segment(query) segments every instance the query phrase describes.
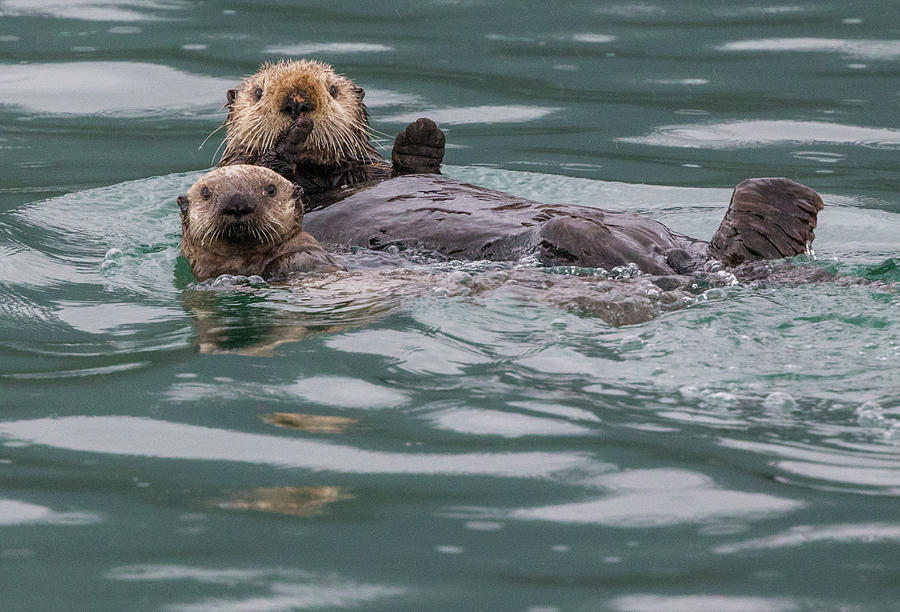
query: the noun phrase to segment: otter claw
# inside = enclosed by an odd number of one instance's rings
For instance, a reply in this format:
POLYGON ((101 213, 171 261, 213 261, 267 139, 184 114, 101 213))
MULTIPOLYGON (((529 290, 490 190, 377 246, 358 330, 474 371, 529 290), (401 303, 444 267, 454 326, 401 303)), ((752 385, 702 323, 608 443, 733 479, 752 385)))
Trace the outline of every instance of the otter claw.
POLYGON ((425 118, 420 118, 409 125, 396 137, 392 153, 393 171, 394 175, 398 175, 418 173, 431 173, 440 174, 440 165, 443 159, 445 143, 445 135, 432 120, 425 118))

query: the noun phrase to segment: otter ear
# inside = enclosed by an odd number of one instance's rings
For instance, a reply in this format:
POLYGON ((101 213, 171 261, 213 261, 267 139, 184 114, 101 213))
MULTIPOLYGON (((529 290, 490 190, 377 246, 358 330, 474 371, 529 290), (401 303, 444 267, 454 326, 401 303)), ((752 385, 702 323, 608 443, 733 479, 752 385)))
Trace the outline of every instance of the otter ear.
POLYGON ((235 101, 238 90, 235 88, 233 88, 226 91, 226 102, 225 107, 231 108, 235 101))
POLYGON ((364 89, 358 86, 354 86, 352 91, 353 91, 354 95, 355 93, 359 99, 359 100, 363 100, 365 96, 365 93, 364 89))
POLYGON ((180 210, 180 214, 183 226, 186 228, 188 223, 189 215, 188 216, 189 201, 188 197, 184 195, 179 195, 176 199, 180 210))
POLYGON ((294 185, 291 197, 294 206, 295 214, 301 220, 305 213, 305 209, 303 201, 304 190, 298 185, 294 185))

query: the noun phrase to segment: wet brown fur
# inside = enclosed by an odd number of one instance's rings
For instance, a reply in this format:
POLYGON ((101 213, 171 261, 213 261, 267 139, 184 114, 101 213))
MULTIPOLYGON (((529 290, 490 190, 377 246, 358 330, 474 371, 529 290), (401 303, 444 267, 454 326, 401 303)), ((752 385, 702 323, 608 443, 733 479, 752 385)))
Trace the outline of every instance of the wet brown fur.
POLYGON ((216 169, 198 179, 185 195, 178 198, 182 223, 181 251, 189 263, 196 278, 200 281, 226 274, 243 275, 258 275, 268 278, 283 276, 291 272, 314 271, 334 271, 344 269, 302 227, 303 214, 302 191, 272 170, 258 166, 235 165, 216 169), (254 207, 251 212, 238 216, 227 213, 227 206, 234 201, 247 202, 254 207))
POLYGON ((390 168, 369 140, 367 110, 363 102, 364 91, 347 78, 337 74, 326 64, 310 60, 282 61, 264 64, 259 71, 243 80, 238 88, 229 92, 228 101, 226 148, 218 166, 237 164, 266 164, 266 156, 272 152, 291 129, 296 120, 283 110, 286 103, 298 100, 308 101, 314 107, 302 116, 312 120, 313 128, 297 158, 293 160, 293 174, 286 177, 303 187, 309 197, 320 191, 390 177, 390 168))

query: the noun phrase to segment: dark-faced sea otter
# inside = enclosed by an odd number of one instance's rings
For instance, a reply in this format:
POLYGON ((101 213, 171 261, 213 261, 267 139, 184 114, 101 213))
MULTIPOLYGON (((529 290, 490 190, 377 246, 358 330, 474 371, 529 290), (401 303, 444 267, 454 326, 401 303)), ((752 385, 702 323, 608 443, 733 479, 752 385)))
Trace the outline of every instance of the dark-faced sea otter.
POLYGON ((542 264, 608 268, 633 263, 648 274, 684 274, 699 269, 708 259, 719 259, 732 266, 750 260, 784 258, 809 251, 818 214, 824 203, 814 190, 785 178, 747 179, 737 186, 723 222, 710 243, 678 234, 659 223, 637 215, 566 204, 545 204, 462 183, 437 174, 443 157, 444 135, 431 120, 421 119, 407 127, 395 140, 391 166, 379 156, 368 137, 368 120, 362 89, 324 64, 302 60, 267 64, 228 93, 226 150, 220 165, 247 163, 269 167, 305 190, 307 207, 306 228, 322 242, 375 249, 392 246, 433 250, 449 258, 508 260, 534 254, 542 264))
POLYGON ((270 169, 250 165, 236 165, 216 169, 198 179, 186 194, 177 198, 181 214, 182 231, 181 250, 191 267, 196 278, 200 281, 226 274, 249 276, 254 275, 270 278, 283 276, 296 272, 332 272, 344 269, 319 244, 312 236, 303 231, 303 207, 300 196, 303 190, 270 169))

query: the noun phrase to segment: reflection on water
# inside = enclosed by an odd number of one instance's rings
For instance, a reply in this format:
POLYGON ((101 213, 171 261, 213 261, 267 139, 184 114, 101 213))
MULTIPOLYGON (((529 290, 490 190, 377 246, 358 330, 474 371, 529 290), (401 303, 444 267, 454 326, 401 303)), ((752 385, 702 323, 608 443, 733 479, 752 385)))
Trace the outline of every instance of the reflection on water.
POLYGON ((783 51, 806 52, 830 52, 839 53, 851 57, 870 60, 894 60, 900 57, 900 41, 894 40, 857 40, 814 38, 770 38, 764 39, 734 41, 723 44, 719 48, 726 51, 783 51))
MULTIPOLYGON (((729 123, 662 126, 647 136, 622 138, 624 142, 666 147, 738 148, 781 143, 808 143, 853 144, 878 149, 897 150, 900 146, 900 130, 889 128, 874 128, 821 122, 744 120, 729 123)), ((834 160, 828 159, 829 164, 834 160)))
POLYGON ((326 486, 319 487, 286 487, 264 488, 236 492, 230 498, 214 503, 217 507, 228 510, 244 510, 260 512, 268 512, 292 516, 315 516, 325 513, 328 507, 338 501, 353 499, 351 495, 344 492, 340 487, 326 486))
POLYGON ((861 523, 856 524, 822 525, 817 526, 801 525, 793 527, 785 532, 762 538, 717 547, 714 551, 719 554, 732 554, 747 550, 759 550, 778 549, 820 544, 852 544, 860 542, 871 543, 889 543, 900 542, 900 524, 861 523))
POLYGON ((346 432, 349 427, 358 422, 358 420, 344 417, 277 412, 263 417, 264 422, 281 427, 316 433, 341 434, 346 432))
POLYGON ((207 598, 193 603, 168 603, 165 609, 183 611, 319 609, 326 606, 345 608, 370 605, 380 599, 396 597, 404 593, 405 589, 396 587, 353 583, 334 575, 324 575, 282 568, 261 569, 219 568, 209 568, 173 565, 137 565, 114 567, 105 574, 109 580, 128 582, 161 582, 170 583, 187 582, 216 587, 207 598), (224 588, 233 588, 237 586, 246 587, 254 595, 250 596, 223 597, 220 592, 224 588))
POLYGON ((801 508, 803 503, 790 499, 718 488, 709 478, 695 472, 670 469, 635 470, 606 475, 593 479, 590 484, 609 491, 609 495, 599 499, 573 503, 512 510, 499 515, 506 519, 539 520, 566 523, 585 523, 624 528, 669 526, 684 523, 707 523, 719 520, 756 519, 783 514, 801 508))
POLYGON ((108 22, 121 22, 152 21, 178 16, 178 11, 188 8, 188 3, 181 0, 68 0, 64 2, 57 2, 42 0, 6 0, 0 8, 0 15, 36 15, 66 19, 108 22))
POLYGON ((544 108, 521 105, 506 105, 502 106, 483 106, 440 108, 425 109, 412 112, 386 116, 380 119, 385 122, 404 123, 415 121, 418 117, 427 116, 440 124, 453 125, 528 122, 548 116, 560 110, 559 108, 544 108))
POLYGON ((20 501, 7 499, 0 499, 0 527, 20 525, 88 525, 98 523, 103 520, 100 515, 89 512, 56 512, 47 507, 20 501))
POLYGON ((164 109, 169 116, 177 116, 199 108, 207 108, 225 99, 222 92, 232 85, 231 81, 188 73, 163 65, 149 63, 93 61, 0 66, 0 104, 18 105, 31 112, 59 114, 104 114, 110 116, 138 117, 158 115, 164 109), (143 76, 138 83, 133 82, 136 71, 143 76))
POLYGON ((2 422, 0 433, 19 441, 73 451, 189 460, 228 461, 349 473, 483 475, 530 478, 546 478, 560 471, 583 469, 591 464, 581 453, 483 453, 439 454, 371 451, 348 446, 304 439, 271 436, 180 424, 143 418, 125 417, 66 417, 58 419, 2 422))
POLYGON ((799 602, 789 599, 754 597, 742 597, 710 595, 667 596, 638 594, 620 597, 609 602, 610 609, 633 612, 719 612, 723 610, 738 612, 789 612, 807 609, 807 602, 799 602))
POLYGON ((312 43, 276 46, 267 47, 264 52, 284 56, 304 57, 325 54, 375 53, 387 52, 395 50, 392 46, 374 43, 346 42, 338 43, 333 42, 329 43, 312 43))

